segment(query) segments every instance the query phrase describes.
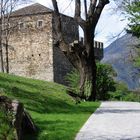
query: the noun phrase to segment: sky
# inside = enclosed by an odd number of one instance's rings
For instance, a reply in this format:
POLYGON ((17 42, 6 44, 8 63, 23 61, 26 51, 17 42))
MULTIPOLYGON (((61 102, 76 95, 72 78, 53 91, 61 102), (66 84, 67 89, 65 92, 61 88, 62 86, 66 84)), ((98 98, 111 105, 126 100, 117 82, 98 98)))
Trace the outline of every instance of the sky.
MULTIPOLYGON (((118 9, 117 11, 116 5, 113 0, 112 1, 110 0, 110 3, 107 5, 105 7, 102 13, 99 21, 96 28, 95 40, 100 41, 104 43, 104 47, 106 47, 112 42, 116 39, 120 37, 125 34, 124 28, 125 28, 128 22, 125 17, 124 17, 118 9)), ((73 1, 73 2, 70 2, 70 0, 56 0, 58 1, 58 5, 61 13, 68 15, 73 16, 74 7, 74 0, 73 1)), ((52 9, 53 8, 51 0, 34 0, 34 2, 37 2, 48 7, 52 9)), ((82 30, 80 30, 80 35, 83 36, 82 30)))

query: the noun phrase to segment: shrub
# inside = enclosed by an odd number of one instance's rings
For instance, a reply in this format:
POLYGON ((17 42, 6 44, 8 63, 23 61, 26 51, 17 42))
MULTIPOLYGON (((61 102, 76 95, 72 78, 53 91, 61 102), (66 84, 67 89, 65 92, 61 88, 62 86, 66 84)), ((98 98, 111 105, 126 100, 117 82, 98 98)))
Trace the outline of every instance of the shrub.
POLYGON ((111 91, 115 91, 115 83, 113 77, 117 75, 116 74, 114 70, 113 70, 111 65, 106 64, 102 64, 98 62, 97 65, 97 73, 96 84, 97 88, 96 89, 97 95, 97 99, 100 100, 108 100, 109 97, 108 92, 111 91))
POLYGON ((15 140, 15 130, 12 124, 13 114, 9 111, 5 110, 5 108, 1 106, 0 107, 0 140, 15 140))
POLYGON ((65 78, 68 83, 68 85, 77 95, 79 93, 78 84, 79 86, 80 76, 77 70, 75 69, 74 69, 69 73, 67 74, 65 78))
POLYGON ((133 91, 130 91, 125 83, 119 82, 117 83, 116 84, 116 91, 114 92, 109 92, 110 100, 125 101, 135 101, 140 102, 140 93, 137 93, 133 91))
MULTIPOLYGON (((108 91, 114 91, 115 89, 115 83, 113 79, 114 78, 112 78, 115 73, 110 65, 102 64, 98 62, 97 63, 97 72, 96 83, 97 89, 96 87, 97 96, 97 100, 107 100, 109 98, 108 93, 108 91)), ((74 92, 78 94, 79 93, 79 89, 78 87, 80 79, 80 76, 77 70, 75 68, 71 73, 67 74, 66 79, 68 81, 69 85, 69 87, 71 87, 74 92)), ((89 85, 87 81, 85 84, 85 89, 89 89, 88 88, 89 85)), ((87 94, 84 96, 88 96, 88 95, 87 91, 85 94, 87 94)))

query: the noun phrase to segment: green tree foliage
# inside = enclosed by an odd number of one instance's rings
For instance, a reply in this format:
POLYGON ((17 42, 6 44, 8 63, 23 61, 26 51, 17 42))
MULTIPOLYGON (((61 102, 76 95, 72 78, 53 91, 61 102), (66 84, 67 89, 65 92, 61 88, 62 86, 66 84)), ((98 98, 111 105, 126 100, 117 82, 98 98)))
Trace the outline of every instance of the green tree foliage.
POLYGON ((97 99, 100 100, 107 100, 109 98, 108 95, 108 91, 115 91, 115 83, 113 77, 117 75, 116 74, 112 68, 112 66, 110 65, 105 64, 97 63, 97 82, 96 80, 97 90, 96 88, 97 92, 96 90, 97 94, 97 99))
POLYGON ((131 22, 127 25, 129 26, 127 30, 128 32, 133 34, 135 36, 140 37, 140 1, 138 0, 133 0, 133 1, 128 3, 126 0, 125 5, 126 5, 125 8, 126 6, 126 11, 129 15, 129 16, 128 20, 131 22))
POLYGON ((134 64, 136 67, 140 67, 140 57, 137 57, 134 62, 134 64))
POLYGON ((129 101, 140 102, 140 91, 139 90, 131 91, 129 90, 126 84, 121 82, 117 82, 115 86, 116 87, 116 91, 115 92, 111 92, 107 93, 109 94, 109 100, 126 101, 129 101))
MULTIPOLYGON (((107 100, 109 98, 108 93, 108 91, 115 91, 115 83, 112 77, 116 74, 113 70, 111 66, 106 64, 102 64, 98 62, 97 65, 97 75, 96 84, 97 88, 96 89, 97 95, 96 99, 99 100, 107 100)), ((79 83, 80 79, 80 77, 78 72, 75 68, 73 71, 66 76, 66 80, 68 81, 70 87, 71 87, 74 92, 78 94, 80 90, 78 88, 79 83)), ((85 84, 85 90, 87 86, 88 89, 88 83, 85 84)), ((88 93, 86 93, 85 97, 89 96, 88 95, 88 93)))

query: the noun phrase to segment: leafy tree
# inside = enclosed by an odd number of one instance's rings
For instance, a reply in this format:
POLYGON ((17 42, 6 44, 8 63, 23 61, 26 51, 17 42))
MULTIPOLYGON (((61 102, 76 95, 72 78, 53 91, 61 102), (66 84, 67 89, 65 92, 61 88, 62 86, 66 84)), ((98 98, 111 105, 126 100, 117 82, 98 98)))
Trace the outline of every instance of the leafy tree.
MULTIPOLYGON (((131 34, 139 38, 140 36, 140 1, 138 0, 130 0, 132 1, 128 0, 125 0, 125 9, 127 13, 129 16, 128 21, 129 19, 129 22, 127 30, 128 33, 133 33, 131 34)), ((140 66, 140 63, 139 52, 137 49, 138 55, 139 56, 135 58, 134 65, 138 67, 140 66)), ((140 45, 139 43, 138 47, 140 45)))
POLYGON ((94 42, 95 30, 97 24, 101 14, 105 5, 109 3, 109 0, 90 0, 89 3, 89 7, 87 10, 87 2, 88 1, 84 0, 85 14, 85 18, 84 20, 81 16, 81 9, 82 5, 81 4, 81 0, 75 0, 75 12, 74 19, 77 24, 81 27, 84 33, 84 44, 78 43, 80 42, 75 43, 74 41, 73 45, 74 43, 73 47, 71 44, 73 43, 68 44, 64 39, 64 37, 62 31, 61 15, 59 11, 59 8, 57 4, 57 0, 52 0, 53 5, 54 9, 55 20, 56 40, 58 43, 61 50, 65 50, 65 55, 76 69, 77 69, 80 74, 80 80, 79 84, 80 94, 82 96, 84 96, 85 92, 89 92, 89 100, 95 100, 96 98, 96 66, 93 43, 94 42), (85 84, 88 84, 88 90, 86 85, 85 87, 85 84), (71 52, 70 50, 72 47, 73 51, 71 52))
POLYGON ((131 22, 128 24, 129 28, 127 30, 128 32, 133 34, 135 36, 140 37, 140 1, 138 0, 133 0, 133 1, 128 3, 126 0, 125 4, 126 3, 125 5, 127 14, 129 14, 129 18, 127 19, 131 22))
POLYGON ((100 100, 107 100, 109 98, 108 95, 108 91, 115 91, 115 83, 113 77, 117 75, 116 74, 111 65, 105 64, 97 63, 97 79, 96 83, 97 87, 96 89, 97 95, 97 99, 100 100))

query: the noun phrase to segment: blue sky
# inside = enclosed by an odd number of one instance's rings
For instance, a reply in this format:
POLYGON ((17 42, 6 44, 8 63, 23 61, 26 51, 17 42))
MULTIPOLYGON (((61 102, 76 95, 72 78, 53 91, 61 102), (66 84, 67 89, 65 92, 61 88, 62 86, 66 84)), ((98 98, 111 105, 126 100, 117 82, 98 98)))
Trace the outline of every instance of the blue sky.
MULTIPOLYGON (((121 37, 125 33, 123 29, 126 27, 128 21, 125 18, 116 7, 116 5, 113 1, 110 0, 110 4, 106 5, 103 11, 100 19, 96 28, 96 34, 95 39, 104 43, 104 47, 106 47, 113 41, 117 38, 121 37), (117 37, 114 37, 115 36, 117 37)), ((67 15, 73 16, 74 7, 74 0, 73 1, 73 2, 70 2, 70 0, 57 0, 59 5, 60 11, 61 12, 67 15)), ((42 4, 50 8, 54 8, 52 6, 51 0, 36 0, 34 1, 42 4)), ((82 33, 80 30, 80 34, 82 35, 82 33)))

